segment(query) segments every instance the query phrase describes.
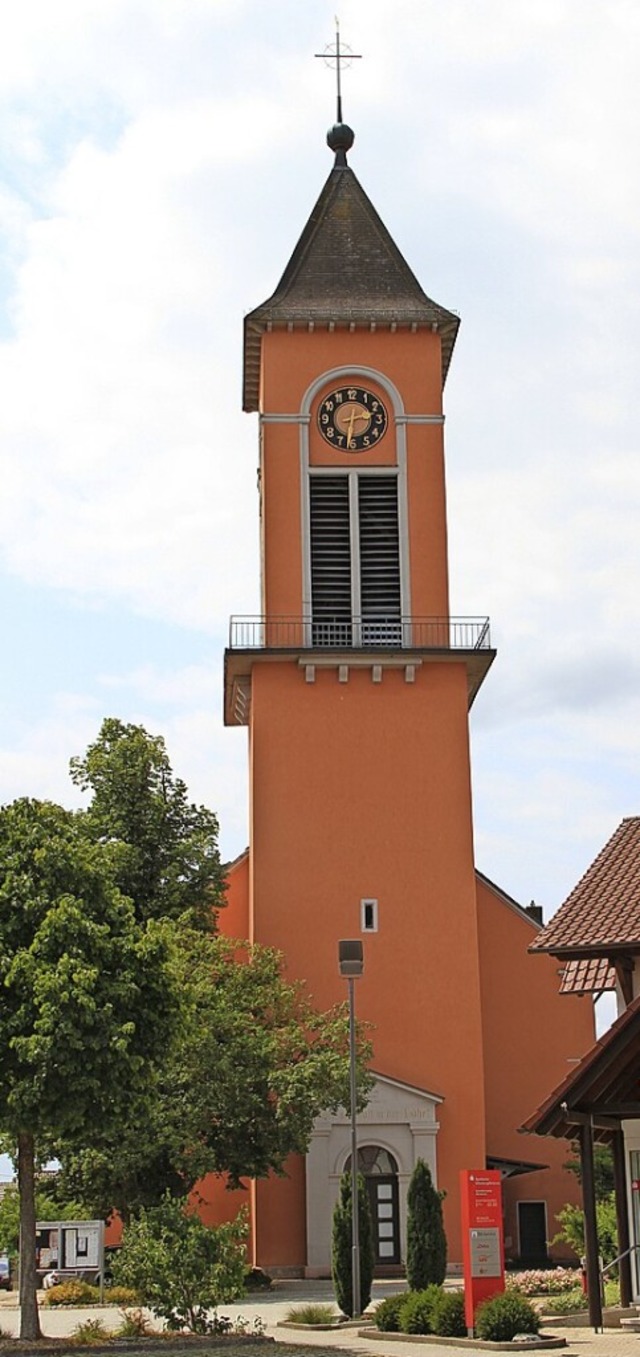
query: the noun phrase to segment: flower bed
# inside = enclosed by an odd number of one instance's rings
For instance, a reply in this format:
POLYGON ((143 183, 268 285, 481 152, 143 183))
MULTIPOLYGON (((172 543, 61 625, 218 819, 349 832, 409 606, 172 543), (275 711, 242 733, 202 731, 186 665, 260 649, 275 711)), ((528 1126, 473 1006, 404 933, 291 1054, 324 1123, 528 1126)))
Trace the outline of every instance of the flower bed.
POLYGON ((581 1284, 581 1274, 580 1269, 557 1267, 553 1269, 532 1269, 519 1272, 507 1273, 505 1281, 507 1290, 516 1290, 527 1296, 538 1295, 555 1295, 576 1290, 581 1284))

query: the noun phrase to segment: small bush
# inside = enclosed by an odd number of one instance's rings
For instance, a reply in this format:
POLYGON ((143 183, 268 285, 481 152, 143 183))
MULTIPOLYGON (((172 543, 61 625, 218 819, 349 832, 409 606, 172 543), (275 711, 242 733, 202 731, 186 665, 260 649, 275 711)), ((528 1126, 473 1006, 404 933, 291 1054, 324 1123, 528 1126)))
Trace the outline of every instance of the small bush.
POLYGON ((94 1346, 101 1345, 110 1339, 111 1335, 101 1319, 90 1319, 76 1326, 67 1341, 73 1346, 94 1346))
POLYGON ((580 1312, 587 1309, 588 1303, 586 1295, 581 1288, 550 1296, 544 1303, 544 1313, 554 1315, 566 1315, 580 1312))
POLYGON ((384 1332, 400 1332, 400 1312, 410 1293, 402 1292, 387 1298, 378 1304, 373 1315, 374 1323, 378 1330, 384 1332))
POLYGON ((114 1274, 117 1282, 134 1289, 144 1304, 165 1321, 167 1328, 173 1332, 185 1329, 194 1333, 208 1333, 212 1331, 210 1312, 221 1304, 233 1301, 243 1293, 245 1268, 244 1240, 247 1232, 246 1212, 242 1211, 236 1221, 209 1228, 190 1210, 188 1202, 174 1199, 167 1193, 159 1206, 142 1211, 125 1227, 121 1248, 114 1262, 114 1274))
POLYGON ((286 1314, 286 1320, 307 1325, 321 1325, 337 1323, 339 1317, 332 1304, 309 1303, 298 1307, 292 1306, 286 1314))
POLYGON ((475 1335, 484 1340, 499 1342, 510 1341, 519 1333, 539 1333, 540 1317, 529 1300, 515 1291, 499 1294, 481 1303, 475 1317, 475 1335))
POLYGON ((423 1290, 409 1292, 400 1311, 400 1332, 419 1335, 433 1333, 433 1312, 443 1289, 434 1283, 423 1290))
POLYGON ((129 1310, 122 1311, 122 1321, 115 1333, 116 1338, 137 1338, 150 1336, 153 1332, 152 1325, 142 1309, 137 1308, 129 1310))
POLYGON ((433 1303, 431 1321, 434 1334, 443 1337, 466 1337, 467 1331, 464 1293, 460 1291, 447 1292, 443 1290, 433 1303))
POLYGON ((140 1297, 138 1292, 132 1288, 121 1286, 112 1286, 105 1289, 104 1298, 106 1304, 110 1304, 117 1305, 121 1307, 138 1306, 140 1301, 140 1297))
POLYGON ((620 1305, 620 1282, 616 1281, 605 1281, 605 1305, 620 1305))
POLYGON ((100 1292, 98 1288, 79 1280, 71 1280, 59 1284, 47 1290, 45 1302, 47 1306, 63 1306, 92 1305, 98 1303, 100 1298, 100 1292))

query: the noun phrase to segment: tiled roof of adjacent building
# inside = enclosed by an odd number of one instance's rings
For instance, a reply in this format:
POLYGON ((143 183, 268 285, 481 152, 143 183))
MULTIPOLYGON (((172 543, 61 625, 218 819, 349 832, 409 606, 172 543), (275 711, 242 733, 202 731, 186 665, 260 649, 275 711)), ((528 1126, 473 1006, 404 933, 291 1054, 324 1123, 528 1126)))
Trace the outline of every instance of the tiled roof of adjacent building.
POLYGON ((561 994, 572 994, 601 993, 616 989, 616 975, 615 971, 606 958, 587 958, 589 959, 568 960, 563 967, 560 989, 561 994))
POLYGON ((606 956, 616 952, 635 950, 640 951, 640 817, 630 817, 623 820, 615 832, 553 918, 538 935, 529 950, 550 952, 559 956, 606 956))
POLYGON ((244 366, 244 410, 257 410, 261 336, 267 328, 288 325, 367 325, 426 326, 439 332, 442 345, 442 380, 444 384, 459 324, 459 318, 427 297, 349 165, 336 165, 332 170, 273 295, 245 317, 244 366))

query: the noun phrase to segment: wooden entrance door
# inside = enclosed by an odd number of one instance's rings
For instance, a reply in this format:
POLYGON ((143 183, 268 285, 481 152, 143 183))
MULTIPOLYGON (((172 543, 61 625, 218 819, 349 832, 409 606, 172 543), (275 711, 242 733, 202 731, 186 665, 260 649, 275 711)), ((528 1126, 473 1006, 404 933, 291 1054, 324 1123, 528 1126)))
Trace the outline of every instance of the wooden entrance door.
MULTIPOLYGON (((400 1220, 397 1164, 395 1158, 385 1149, 379 1146, 369 1145, 358 1149, 358 1172, 364 1176, 370 1205, 376 1266, 399 1264, 401 1260, 400 1220)), ((351 1161, 350 1155, 345 1166, 345 1171, 350 1171, 351 1161)))
POLYGON ((365 1179, 371 1210, 376 1265, 397 1264, 401 1261, 400 1244, 398 1186, 397 1175, 369 1177, 365 1179))

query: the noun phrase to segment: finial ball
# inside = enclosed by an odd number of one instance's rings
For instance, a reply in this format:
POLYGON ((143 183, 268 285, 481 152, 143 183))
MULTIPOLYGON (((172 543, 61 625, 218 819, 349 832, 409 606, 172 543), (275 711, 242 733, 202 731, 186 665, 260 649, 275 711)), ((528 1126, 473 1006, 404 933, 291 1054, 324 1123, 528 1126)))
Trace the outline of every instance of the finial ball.
POLYGON ((336 153, 349 151, 353 145, 355 138, 355 134, 351 128, 346 124, 340 122, 332 126, 327 133, 327 143, 330 149, 336 153))

